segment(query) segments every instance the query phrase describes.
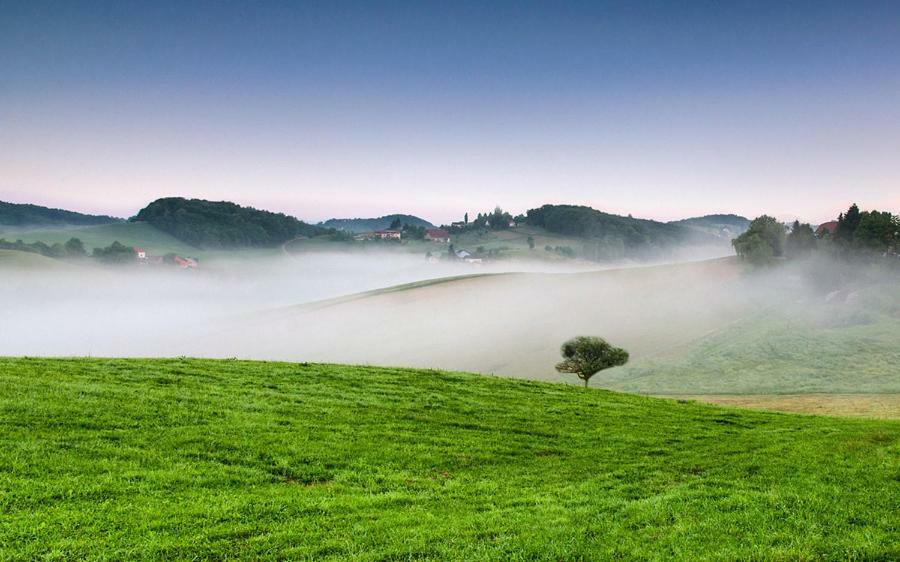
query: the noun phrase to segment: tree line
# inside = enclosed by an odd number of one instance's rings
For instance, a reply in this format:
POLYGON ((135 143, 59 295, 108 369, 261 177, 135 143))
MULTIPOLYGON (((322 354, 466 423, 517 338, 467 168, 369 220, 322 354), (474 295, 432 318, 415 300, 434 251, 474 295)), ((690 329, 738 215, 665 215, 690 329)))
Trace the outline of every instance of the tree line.
MULTIPOLYGON (((38 254, 46 257, 60 259, 79 259, 89 257, 88 253, 82 241, 78 238, 73 237, 64 243, 57 242, 51 245, 41 241, 29 243, 24 242, 20 239, 13 242, 0 238, 0 249, 14 250, 38 254)), ((116 241, 105 247, 99 247, 93 248, 90 257, 94 258, 101 262, 114 264, 133 263, 137 259, 133 248, 116 241)))
POLYGON ((810 224, 796 221, 788 228, 771 216, 763 215, 753 220, 747 231, 731 242, 738 256, 751 263, 761 264, 777 258, 802 258, 822 249, 838 256, 852 257, 895 256, 900 248, 900 218, 889 212, 873 210, 861 212, 857 205, 853 203, 846 212, 840 214, 833 229, 822 227, 817 235, 810 224))

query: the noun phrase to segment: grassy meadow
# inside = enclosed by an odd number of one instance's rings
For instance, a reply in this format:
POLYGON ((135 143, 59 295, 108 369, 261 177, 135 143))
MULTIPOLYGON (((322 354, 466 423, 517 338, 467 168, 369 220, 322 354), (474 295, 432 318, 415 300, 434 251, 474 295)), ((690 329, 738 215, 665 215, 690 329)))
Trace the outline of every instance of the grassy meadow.
POLYGON ((389 560, 432 559, 506 560, 649 559, 816 559, 883 560, 899 558, 900 422, 853 420, 747 411, 553 384, 437 371, 307 364, 177 359, 139 360, 0 358, 0 559, 262 559, 389 560))
POLYGON ((83 227, 65 227, 19 231, 0 232, 0 236, 9 240, 20 239, 27 243, 42 241, 50 245, 58 242, 63 243, 73 237, 80 238, 89 252, 93 247, 106 247, 116 240, 127 246, 138 246, 156 254, 172 252, 193 255, 198 250, 190 246, 148 224, 139 222, 124 222, 104 225, 83 227))
POLYGON ((58 260, 52 259, 35 253, 12 250, 0 249, 0 269, 7 268, 22 271, 42 270, 47 269, 60 268, 64 269, 68 265, 58 260))

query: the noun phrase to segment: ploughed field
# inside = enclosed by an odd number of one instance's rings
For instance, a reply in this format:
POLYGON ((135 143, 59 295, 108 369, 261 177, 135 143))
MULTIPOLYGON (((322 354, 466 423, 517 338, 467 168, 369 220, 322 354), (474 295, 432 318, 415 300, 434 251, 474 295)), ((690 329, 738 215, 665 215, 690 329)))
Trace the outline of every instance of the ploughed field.
POLYGON ((439 371, 334 365, 180 359, 137 360, 5 358, 0 367, 0 559, 224 559, 553 559, 639 558, 644 559, 894 559, 899 558, 900 422, 844 419, 748 411, 555 384, 439 371))

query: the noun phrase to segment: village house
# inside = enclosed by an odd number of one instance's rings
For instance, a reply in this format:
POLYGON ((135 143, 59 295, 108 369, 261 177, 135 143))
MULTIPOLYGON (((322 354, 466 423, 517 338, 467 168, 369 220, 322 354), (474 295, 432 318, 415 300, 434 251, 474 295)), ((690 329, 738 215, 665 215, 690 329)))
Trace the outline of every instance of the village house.
POLYGON ((142 248, 138 247, 133 247, 133 250, 137 259, 141 262, 145 262, 147 259, 147 255, 146 251, 142 248))
POLYGON ((177 255, 173 258, 174 264, 184 269, 194 269, 198 267, 198 263, 196 259, 190 257, 184 258, 177 255))
POLYGON ((450 243, 450 237, 449 233, 445 230, 441 229, 427 229, 424 238, 429 241, 443 243, 450 243))
POLYGON ((837 221, 830 221, 819 225, 816 231, 816 238, 822 238, 827 235, 830 239, 836 234, 838 223, 837 221))
POLYGON ((389 240, 393 239, 397 240, 401 240, 401 231, 397 230, 380 230, 373 233, 376 238, 384 240, 386 239, 389 240))

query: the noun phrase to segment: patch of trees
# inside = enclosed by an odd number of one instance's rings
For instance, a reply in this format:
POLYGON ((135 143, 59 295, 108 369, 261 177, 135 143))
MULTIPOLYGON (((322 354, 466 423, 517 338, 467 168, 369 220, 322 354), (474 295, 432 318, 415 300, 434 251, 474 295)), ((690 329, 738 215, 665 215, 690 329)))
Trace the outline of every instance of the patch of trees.
POLYGON ((801 258, 822 250, 846 257, 896 256, 900 245, 900 218, 891 213, 874 210, 861 212, 854 203, 846 212, 839 215, 833 235, 829 229, 822 228, 818 237, 809 224, 795 221, 789 230, 775 219, 766 215, 760 216, 752 221, 748 230, 732 242, 737 255, 751 263, 762 264, 774 258, 801 258))
POLYGON ((14 204, 0 201, 0 224, 11 226, 42 226, 75 225, 84 226, 108 224, 123 221, 118 218, 100 215, 90 215, 64 210, 29 204, 14 204))
POLYGON ((401 228, 402 235, 404 239, 423 240, 425 236, 426 231, 426 227, 412 225, 408 224, 404 224, 401 228))
POLYGON ((32 243, 26 243, 21 240, 10 242, 0 238, 0 249, 6 249, 34 253, 53 258, 79 258, 87 256, 85 248, 81 240, 73 237, 64 243, 56 243, 49 245, 40 241, 32 243))
MULTIPOLYGON (((492 212, 484 213, 478 213, 475 220, 467 224, 469 227, 477 229, 502 230, 506 230, 510 228, 510 223, 516 219, 508 212, 504 211, 501 207, 497 206, 492 212)), ((466 213, 466 218, 469 216, 466 213)))
POLYGON ((564 257, 570 258, 574 258, 576 254, 575 250, 569 246, 557 246, 553 247, 547 244, 544 249, 547 252, 555 253, 564 257))
POLYGON ((145 222, 191 245, 206 248, 271 247, 302 236, 310 237, 322 234, 333 234, 333 230, 308 224, 288 215, 245 207, 229 202, 214 202, 198 199, 165 198, 154 201, 130 220, 145 222))
POLYGON ((832 241, 845 253, 851 252, 897 253, 900 248, 900 216, 896 216, 889 212, 873 210, 860 212, 856 204, 852 204, 846 213, 841 213, 838 218, 835 234, 832 241))
POLYGON ((115 241, 107 247, 101 248, 94 248, 92 254, 94 258, 103 263, 112 264, 123 264, 134 263, 137 259, 133 248, 122 244, 117 241, 115 241))
POLYGON ((734 239, 732 244, 738 256, 753 263, 763 263, 774 257, 780 257, 784 256, 785 236, 785 226, 770 215, 762 215, 751 222, 746 232, 734 239))

